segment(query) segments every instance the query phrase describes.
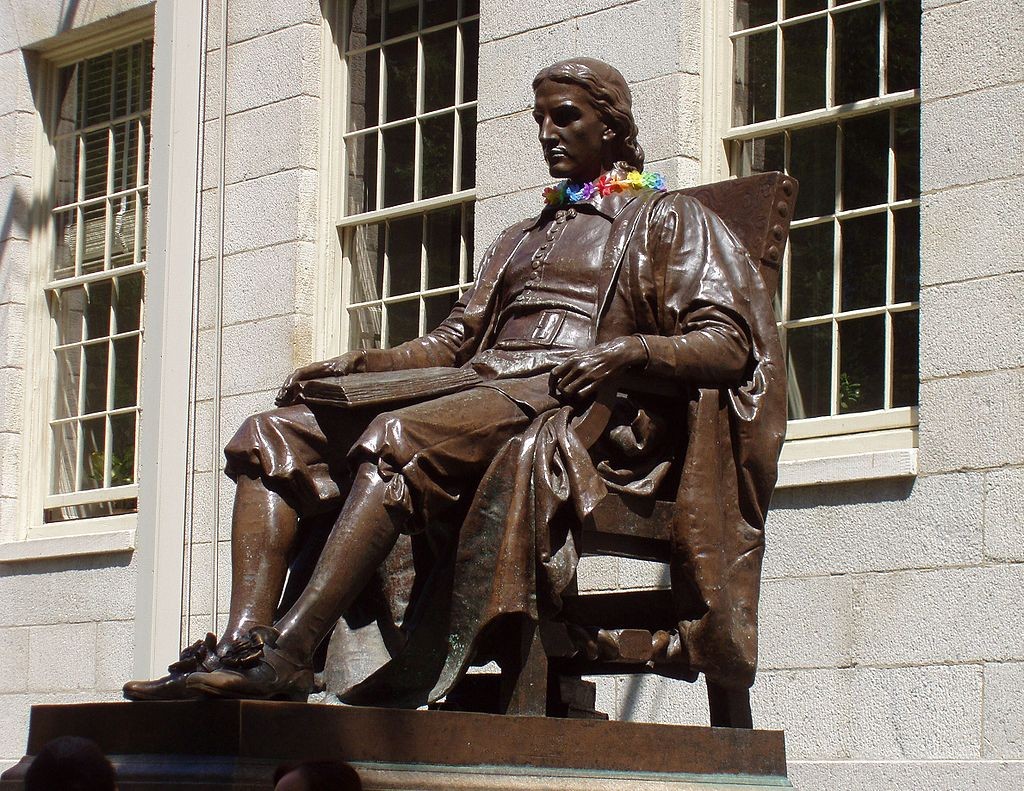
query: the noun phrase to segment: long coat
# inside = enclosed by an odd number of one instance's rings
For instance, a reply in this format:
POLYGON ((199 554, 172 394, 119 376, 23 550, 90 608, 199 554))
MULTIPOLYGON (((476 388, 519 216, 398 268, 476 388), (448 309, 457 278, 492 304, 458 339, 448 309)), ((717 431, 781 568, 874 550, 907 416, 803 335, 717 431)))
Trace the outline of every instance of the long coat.
MULTIPOLYGON (((604 247, 593 336, 598 343, 631 333, 643 334, 651 352, 650 375, 676 380, 683 394, 669 417, 686 422, 675 462, 681 469, 672 529, 672 579, 697 591, 706 609, 700 619, 678 623, 680 644, 688 666, 729 687, 753 684, 757 654, 756 618, 766 513, 773 490, 786 421, 784 371, 771 303, 754 262, 720 219, 694 199, 680 194, 643 191, 606 197, 615 217, 604 247), (716 359, 716 331, 722 321, 741 328, 750 349, 740 375, 724 379, 716 359)), ((485 473, 455 540, 409 607, 415 615, 404 649, 368 679, 341 696, 348 703, 413 706, 442 697, 453 687, 472 658, 491 645, 504 624, 557 612, 559 595, 572 579, 578 558, 579 529, 607 491, 606 483, 570 424, 570 406, 539 414, 526 432, 510 441, 485 473), (570 515, 570 529, 553 530, 556 512, 562 522, 570 515)), ((507 228, 485 255, 476 283, 438 330, 394 349, 368 352, 368 370, 466 364, 496 333, 497 302, 504 270, 534 219, 507 228)))

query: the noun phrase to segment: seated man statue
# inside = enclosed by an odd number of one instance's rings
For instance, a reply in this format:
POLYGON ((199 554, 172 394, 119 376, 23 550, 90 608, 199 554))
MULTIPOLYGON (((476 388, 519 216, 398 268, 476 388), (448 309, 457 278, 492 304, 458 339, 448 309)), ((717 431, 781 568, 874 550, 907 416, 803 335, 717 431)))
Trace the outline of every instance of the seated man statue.
POLYGON ((727 608, 709 595, 706 617, 680 624, 677 647, 692 668, 716 673, 728 683, 750 685, 756 659, 756 610, 764 520, 785 427, 785 399, 781 355, 771 305, 755 263, 719 218, 691 197, 666 192, 662 178, 645 171, 627 84, 617 69, 595 59, 575 58, 544 68, 533 81, 539 140, 552 176, 563 180, 545 191, 543 212, 504 231, 481 261, 476 281, 437 330, 391 349, 355 351, 298 369, 284 384, 276 409, 250 417, 226 447, 227 472, 237 483, 232 525, 232 591, 226 632, 186 649, 165 678, 127 683, 127 698, 170 699, 203 695, 262 698, 303 696, 313 690, 312 658, 319 644, 359 597, 405 533, 431 546, 432 563, 415 562, 417 577, 406 618, 406 638, 389 663, 341 698, 356 703, 415 706, 446 695, 471 661, 498 654, 502 630, 557 612, 559 597, 576 575, 579 528, 610 486, 646 496, 668 485, 680 490, 676 574, 687 573, 700 590, 734 586, 727 608), (477 381, 455 392, 370 415, 360 423, 356 412, 292 402, 300 382, 322 377, 442 366, 476 371, 477 381), (584 445, 573 423, 606 384, 628 373, 670 381, 683 395, 636 409, 602 451, 584 445), (275 621, 288 566, 308 521, 328 513, 334 520, 315 566, 295 602, 275 621), (723 535, 733 556, 721 563, 723 535))

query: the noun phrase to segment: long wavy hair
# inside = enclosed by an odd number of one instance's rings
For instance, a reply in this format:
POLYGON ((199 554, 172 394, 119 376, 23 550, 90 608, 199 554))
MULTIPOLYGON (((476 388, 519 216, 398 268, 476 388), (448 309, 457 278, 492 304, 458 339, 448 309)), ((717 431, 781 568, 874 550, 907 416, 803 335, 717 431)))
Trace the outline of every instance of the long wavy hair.
POLYGON ((532 85, 534 92, 546 80, 559 83, 577 85, 587 91, 595 107, 602 116, 605 122, 615 133, 620 153, 614 164, 643 171, 645 153, 637 139, 638 131, 632 112, 632 99, 629 87, 619 71, 605 62, 591 58, 580 57, 557 62, 541 70, 534 79, 532 85))

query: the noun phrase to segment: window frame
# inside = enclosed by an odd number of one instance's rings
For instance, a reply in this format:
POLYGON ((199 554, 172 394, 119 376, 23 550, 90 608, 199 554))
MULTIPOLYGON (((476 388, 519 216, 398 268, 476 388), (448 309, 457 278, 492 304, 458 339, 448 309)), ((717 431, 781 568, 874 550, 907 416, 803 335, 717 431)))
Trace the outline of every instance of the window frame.
MULTIPOLYGON (((778 0, 776 21, 734 32, 735 0, 718 4, 704 4, 704 75, 705 141, 702 174, 707 182, 732 177, 734 162, 730 161, 740 141, 899 108, 920 105, 921 87, 835 106, 830 52, 834 44, 831 23, 828 27, 826 58, 826 107, 740 126, 733 125, 733 42, 753 30, 767 30, 799 23, 814 16, 827 17, 835 7, 851 10, 876 4, 876 0, 857 0, 840 4, 829 0, 823 10, 786 19, 782 0, 778 0)), ((918 405, 809 418, 788 420, 787 437, 780 459, 779 487, 785 487, 917 475, 918 405)), ((890 150, 889 187, 886 203, 887 223, 892 226, 892 210, 920 205, 920 199, 892 203, 893 162, 890 150)), ((891 336, 887 333, 886 393, 891 387, 891 336)), ((861 209, 836 212, 833 222, 866 213, 861 209)), ((781 107, 782 75, 776 74, 776 108, 781 107)), ((782 68, 781 35, 776 40, 776 69, 782 68)), ((886 36, 880 35, 880 62, 884 64, 886 55, 886 36)), ((880 2, 880 31, 885 31, 885 2, 880 2)), ((887 258, 891 258, 894 241, 889 227, 887 258)), ((887 293, 891 291, 893 274, 890 266, 886 276, 887 293)), ((789 267, 791 250, 788 244, 782 266, 789 267)), ((832 368, 836 369, 835 347, 838 342, 834 332, 832 368)), ((811 223, 815 217, 793 223, 796 227, 811 223)), ((876 310, 885 313, 893 306, 887 303, 876 310)), ((879 70, 880 87, 885 85, 885 73, 879 70)), ((912 308, 919 311, 919 299, 912 308)), ((783 299, 790 294, 786 287, 783 299)))
MULTIPOLYGON (((55 381, 53 354, 56 329, 48 301, 54 248, 54 230, 50 219, 55 203, 56 149, 51 136, 54 130, 59 70, 74 63, 154 38, 154 20, 151 6, 91 35, 66 34, 43 44, 33 51, 31 70, 37 90, 35 117, 32 194, 33 201, 28 280, 26 290, 26 362, 23 413, 21 480, 16 524, 0 529, 0 560, 18 560, 55 555, 82 554, 133 550, 139 511, 55 522, 44 521, 53 461, 50 422, 55 381), (46 394, 42 399, 30 398, 35 393, 46 394)), ((117 489, 126 498, 138 498, 138 478, 135 482, 117 489)), ((136 422, 136 449, 138 446, 141 420, 136 422)), ((140 344, 138 377, 141 381, 142 352, 140 344)), ((146 269, 134 266, 126 268, 124 274, 146 269)), ((138 452, 134 466, 138 470, 138 452)))
MULTIPOLYGON (((457 17, 455 22, 424 28, 399 36, 395 40, 417 40, 417 105, 412 116, 380 124, 369 124, 355 132, 348 130, 350 109, 348 55, 363 49, 346 50, 344 36, 348 26, 353 0, 334 0, 325 6, 323 48, 323 97, 330 107, 322 114, 320 178, 321 187, 320 272, 318 276, 314 354, 320 360, 351 348, 349 312, 362 308, 418 301, 420 336, 434 327, 424 327, 425 315, 423 300, 432 296, 462 293, 472 285, 474 262, 467 250, 467 212, 473 210, 477 194, 476 186, 428 198, 415 199, 420 187, 420 137, 417 133, 414 160, 414 197, 413 201, 353 214, 348 213, 347 141, 360 136, 367 129, 377 130, 377 196, 381 196, 383 129, 411 122, 418 126, 422 119, 453 113, 455 152, 453 164, 453 186, 461 180, 462 132, 459 113, 478 107, 478 98, 466 102, 461 94, 465 59, 463 35, 456 33, 456 96, 453 104, 427 113, 423 108, 423 35, 449 26, 457 30, 464 22, 476 20, 479 25, 480 13, 457 17), (459 283, 435 288, 426 288, 425 246, 421 242, 420 288, 413 292, 386 296, 387 282, 378 298, 355 302, 350 249, 357 227, 386 222, 461 206, 459 283)), ((380 51, 384 41, 366 47, 370 51, 380 51)), ((384 80, 379 78, 379 97, 384 91, 384 80)), ((381 310, 382 328, 388 311, 381 310)), ((459 0, 460 13, 466 0, 459 0)), ((387 259, 383 267, 387 278, 387 259)))

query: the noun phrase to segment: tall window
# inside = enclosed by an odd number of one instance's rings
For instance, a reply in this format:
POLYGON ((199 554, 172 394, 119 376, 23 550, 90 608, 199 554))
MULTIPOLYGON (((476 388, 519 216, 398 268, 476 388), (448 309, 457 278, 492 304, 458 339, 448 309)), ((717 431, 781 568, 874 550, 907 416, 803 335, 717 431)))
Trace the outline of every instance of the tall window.
POLYGON ((734 175, 782 169, 800 181, 800 193, 775 308, 787 354, 790 419, 806 422, 816 435, 912 424, 918 396, 919 142, 920 0, 736 0, 733 33, 733 126, 726 136, 734 175))
POLYGON ((51 319, 53 393, 49 412, 50 472, 44 507, 44 521, 55 522, 130 512, 136 510, 136 442, 138 419, 138 381, 146 253, 152 41, 147 40, 57 68, 50 136, 54 150, 54 204, 51 212, 52 254, 45 296, 51 319))
POLYGON ((389 347, 423 334, 441 322, 471 280, 479 14, 478 0, 358 0, 346 6, 342 47, 348 93, 344 140, 346 162, 342 204, 344 212, 339 224, 350 285, 345 307, 349 348, 389 347))

